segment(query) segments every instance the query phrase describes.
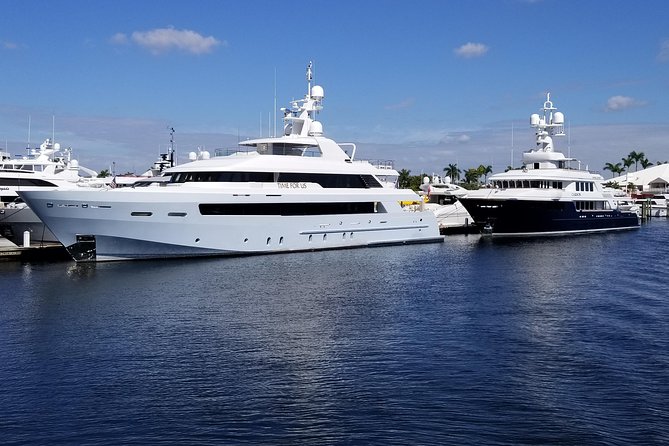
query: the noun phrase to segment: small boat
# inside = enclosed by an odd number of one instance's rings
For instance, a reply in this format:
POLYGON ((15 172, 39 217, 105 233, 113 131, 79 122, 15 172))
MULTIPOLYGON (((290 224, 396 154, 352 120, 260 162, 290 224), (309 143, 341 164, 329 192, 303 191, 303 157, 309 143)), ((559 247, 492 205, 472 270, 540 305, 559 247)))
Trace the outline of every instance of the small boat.
POLYGON ((639 228, 640 216, 633 210, 619 205, 612 192, 604 189, 602 176, 579 168, 573 168, 571 163, 578 160, 565 157, 563 153, 554 151, 553 137, 564 136, 564 115, 555 109, 548 93, 542 110, 544 115, 532 114, 530 118, 530 126, 536 129, 536 149, 523 153, 523 168, 493 175, 487 187, 469 193, 460 200, 473 218, 475 223, 485 235, 501 237, 535 236, 589 233, 639 228))
POLYGON ((432 211, 436 216, 441 234, 466 233, 475 232, 476 228, 473 223, 473 219, 458 199, 466 195, 469 191, 460 186, 453 184, 449 177, 443 177, 439 175, 424 176, 420 189, 425 203, 420 205, 423 209, 432 211))
POLYGON ((668 216, 669 202, 666 194, 638 194, 632 196, 634 203, 642 209, 642 212, 646 212, 646 217, 660 217, 665 218, 668 216))

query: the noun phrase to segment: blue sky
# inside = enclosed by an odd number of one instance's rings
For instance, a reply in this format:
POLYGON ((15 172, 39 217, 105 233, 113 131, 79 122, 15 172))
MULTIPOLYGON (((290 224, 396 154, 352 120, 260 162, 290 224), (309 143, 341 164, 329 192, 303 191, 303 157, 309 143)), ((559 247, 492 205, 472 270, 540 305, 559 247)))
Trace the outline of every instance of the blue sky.
POLYGON ((562 0, 309 1, 303 2, 200 0, 196 1, 112 0, 0 0, 0 145, 13 154, 24 154, 29 132, 32 146, 51 136, 54 121, 56 141, 71 147, 79 163, 98 170, 114 165, 118 173, 144 171, 169 144, 169 127, 173 127, 180 161, 192 150, 235 146, 239 138, 266 136, 271 129, 276 85, 277 108, 306 93, 305 70, 308 61, 314 62, 314 81, 325 89, 324 109, 320 116, 326 135, 340 142, 356 142, 359 158, 394 160, 397 169, 410 169, 413 174, 438 172, 454 162, 462 169, 491 164, 495 172, 520 163, 521 152, 533 147, 534 139, 528 115, 539 111, 547 91, 568 122, 569 137, 556 141, 557 148, 583 161, 592 170, 601 171, 606 162, 617 162, 633 150, 643 151, 651 161, 669 161, 669 3, 663 0, 628 1, 562 0))

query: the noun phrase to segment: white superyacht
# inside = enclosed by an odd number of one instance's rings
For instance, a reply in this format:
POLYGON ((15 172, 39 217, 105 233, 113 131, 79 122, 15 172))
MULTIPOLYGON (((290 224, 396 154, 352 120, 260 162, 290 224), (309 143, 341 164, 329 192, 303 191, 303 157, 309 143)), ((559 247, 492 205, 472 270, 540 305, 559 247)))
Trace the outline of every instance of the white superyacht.
POLYGON ((230 155, 209 157, 205 151, 195 161, 168 169, 160 180, 139 182, 132 188, 92 190, 23 190, 18 193, 46 224, 77 261, 105 261, 156 258, 254 254, 359 247, 392 244, 443 242, 433 212, 405 212, 399 202, 419 199, 413 191, 384 187, 375 175, 379 170, 369 163, 353 162, 341 146, 323 135, 322 125, 315 117, 322 108, 323 88, 317 85, 311 86, 311 67, 307 71, 308 90, 304 99, 293 101, 291 109, 284 109, 284 132, 282 136, 248 140, 241 143, 242 148, 230 155))

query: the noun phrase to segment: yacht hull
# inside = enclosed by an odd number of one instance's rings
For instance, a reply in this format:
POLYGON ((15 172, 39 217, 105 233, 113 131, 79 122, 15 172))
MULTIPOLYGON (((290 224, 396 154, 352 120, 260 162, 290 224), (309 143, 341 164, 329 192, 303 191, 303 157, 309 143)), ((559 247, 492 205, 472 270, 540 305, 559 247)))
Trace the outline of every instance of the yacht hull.
POLYGON ((606 210, 578 211, 573 202, 565 201, 517 200, 498 200, 471 198, 462 198, 461 201, 483 234, 500 237, 513 237, 588 233, 639 228, 640 223, 638 215, 634 212, 622 212, 618 210, 606 210))
MULTIPOLYGON (((67 199, 58 199, 61 194, 36 191, 22 193, 23 198, 69 251, 74 259, 81 262, 183 257, 242 255, 347 248, 392 244, 442 242, 434 215, 430 212, 403 212, 398 203, 386 202, 377 206, 390 211, 363 213, 339 213, 308 215, 202 215, 203 206, 228 206, 243 203, 246 209, 254 205, 262 206, 269 199, 266 195, 255 197, 250 194, 241 196, 212 194, 207 198, 190 194, 148 193, 139 195, 137 191, 128 193, 118 190, 67 194, 67 199)), ((298 203, 300 196, 286 198, 293 204, 298 203)))

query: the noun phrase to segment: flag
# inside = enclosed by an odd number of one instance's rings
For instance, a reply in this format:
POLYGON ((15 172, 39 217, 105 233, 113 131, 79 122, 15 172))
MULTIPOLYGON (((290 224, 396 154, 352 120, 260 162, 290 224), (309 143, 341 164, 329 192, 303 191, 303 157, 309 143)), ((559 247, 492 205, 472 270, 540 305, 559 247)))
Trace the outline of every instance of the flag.
POLYGON ((109 185, 112 188, 116 188, 117 186, 116 180, 116 176, 115 175, 109 185))

